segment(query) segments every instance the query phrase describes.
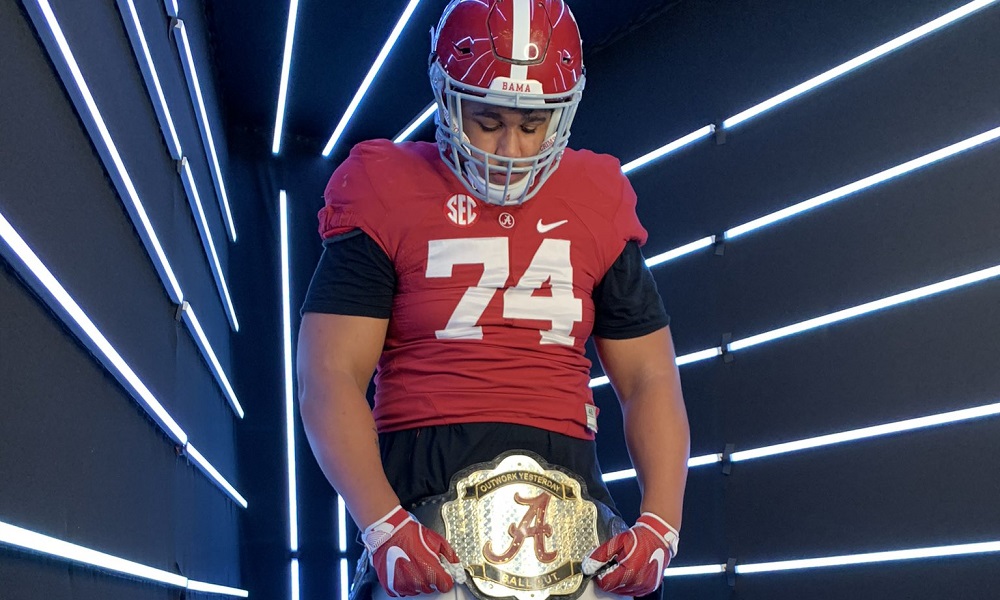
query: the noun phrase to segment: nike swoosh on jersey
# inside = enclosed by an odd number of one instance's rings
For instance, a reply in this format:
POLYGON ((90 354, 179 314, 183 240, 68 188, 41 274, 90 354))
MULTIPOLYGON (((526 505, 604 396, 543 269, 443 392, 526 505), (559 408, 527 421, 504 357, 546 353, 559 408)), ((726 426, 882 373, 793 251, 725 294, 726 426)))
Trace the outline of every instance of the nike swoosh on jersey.
POLYGON ((545 233, 550 231, 564 224, 568 223, 568 220, 563 220, 555 222, 548 224, 543 224, 542 220, 539 219, 536 226, 538 233, 545 233))
POLYGON ((389 590, 398 595, 398 591, 394 588, 395 570, 395 563, 399 560, 411 561, 404 550, 397 546, 393 546, 387 549, 386 560, 386 566, 387 586, 389 590))
POLYGON ((656 562, 657 566, 657 572, 661 578, 664 572, 663 568, 664 558, 665 554, 663 550, 658 548, 652 554, 649 563, 656 562))

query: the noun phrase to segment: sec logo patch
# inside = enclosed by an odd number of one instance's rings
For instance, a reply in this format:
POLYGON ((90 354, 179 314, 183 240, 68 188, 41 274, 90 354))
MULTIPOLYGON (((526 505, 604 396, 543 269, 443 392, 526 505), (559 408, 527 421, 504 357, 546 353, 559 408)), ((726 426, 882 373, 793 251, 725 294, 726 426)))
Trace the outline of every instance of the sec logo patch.
POLYGON ((477 201, 472 197, 465 194, 457 194, 450 197, 445 204, 444 209, 445 216, 455 225, 463 228, 470 226, 478 220, 479 215, 477 201))

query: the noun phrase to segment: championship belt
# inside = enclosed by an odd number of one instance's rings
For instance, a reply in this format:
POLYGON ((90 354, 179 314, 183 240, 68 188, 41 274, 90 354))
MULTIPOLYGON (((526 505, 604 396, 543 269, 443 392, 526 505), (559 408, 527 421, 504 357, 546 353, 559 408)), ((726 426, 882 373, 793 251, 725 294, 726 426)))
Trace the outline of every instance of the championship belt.
POLYGON ((581 567, 582 558, 598 544, 598 508, 586 493, 586 487, 572 474, 548 465, 539 457, 525 451, 514 451, 500 456, 492 462, 475 465, 455 475, 447 502, 441 507, 446 539, 456 551, 469 575, 468 587, 479 599, 514 598, 521 600, 543 600, 555 595, 561 600, 573 600, 583 592, 586 583, 581 567))

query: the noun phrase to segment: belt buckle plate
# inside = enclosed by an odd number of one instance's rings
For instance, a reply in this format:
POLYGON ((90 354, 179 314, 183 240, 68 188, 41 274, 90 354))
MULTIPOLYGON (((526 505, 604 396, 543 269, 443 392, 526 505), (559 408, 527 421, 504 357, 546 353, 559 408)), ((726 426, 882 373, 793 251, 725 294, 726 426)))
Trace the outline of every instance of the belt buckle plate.
POLYGON ((458 475, 452 491, 454 499, 444 504, 441 510, 447 538, 470 574, 470 587, 475 595, 484 600, 513 597, 519 600, 544 600, 551 595, 570 600, 582 593, 585 583, 581 568, 582 558, 598 544, 597 508, 584 494, 583 487, 577 479, 563 471, 546 467, 540 459, 520 453, 509 453, 486 465, 477 465, 473 471, 458 475))

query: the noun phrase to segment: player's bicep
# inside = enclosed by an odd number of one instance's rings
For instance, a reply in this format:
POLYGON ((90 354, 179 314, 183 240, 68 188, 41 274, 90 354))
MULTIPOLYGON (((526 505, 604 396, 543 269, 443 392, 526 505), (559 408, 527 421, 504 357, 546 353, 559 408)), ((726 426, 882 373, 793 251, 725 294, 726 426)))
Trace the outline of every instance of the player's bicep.
POLYGON ((374 371, 383 348, 389 319, 347 315, 315 313, 307 312, 302 318, 298 343, 298 376, 301 393, 306 396, 308 390, 328 390, 334 388, 343 378, 350 378, 363 394, 374 371))

